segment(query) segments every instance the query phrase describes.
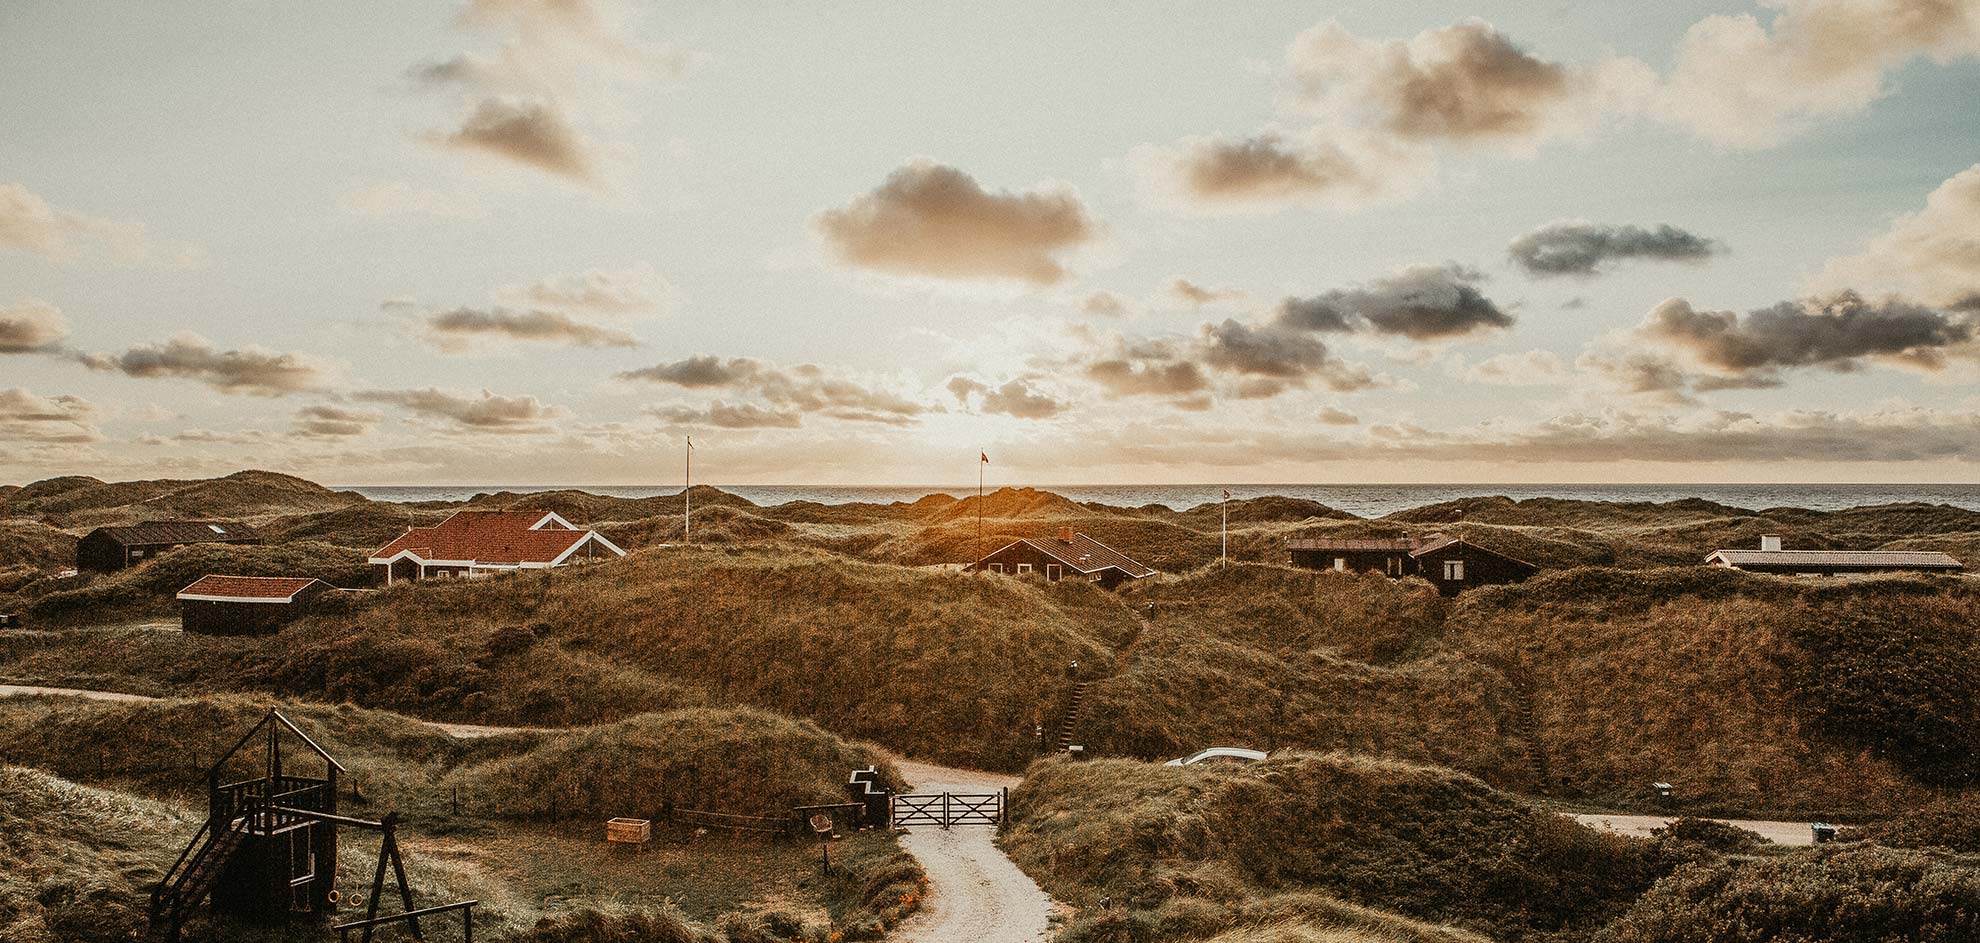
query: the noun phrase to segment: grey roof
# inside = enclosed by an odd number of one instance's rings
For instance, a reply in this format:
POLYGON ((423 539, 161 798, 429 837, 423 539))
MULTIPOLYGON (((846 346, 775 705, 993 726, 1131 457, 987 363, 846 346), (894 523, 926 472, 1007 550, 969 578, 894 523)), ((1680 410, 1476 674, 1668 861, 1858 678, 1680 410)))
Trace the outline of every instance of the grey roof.
POLYGON ((1707 561, 1717 560, 1733 567, 1790 567, 1809 566, 1851 568, 1964 569, 1960 561, 1941 551, 1846 551, 1778 550, 1736 550, 1720 549, 1708 556, 1707 561))
POLYGON ((1286 550, 1394 552, 1408 552, 1416 548, 1416 541, 1412 538, 1316 538, 1293 537, 1285 539, 1286 550))
POLYGON ((1496 556, 1506 561, 1536 570, 1540 568, 1529 562, 1467 540, 1461 536, 1434 535, 1410 552, 1413 557, 1419 557, 1437 552, 1453 545, 1462 545, 1491 556, 1496 556))
POLYGON ((1046 538, 1023 538, 1018 542, 1028 545, 1081 574, 1093 573, 1111 567, 1120 569, 1130 577, 1141 578, 1153 575, 1158 572, 1131 559, 1100 542, 1083 534, 1074 533, 1070 541, 1058 537, 1046 538))
POLYGON ((126 526, 116 526, 99 528, 91 534, 102 534, 122 545, 135 546, 213 542, 258 542, 262 539, 254 529, 244 524, 229 522, 178 521, 170 522, 160 521, 126 526))

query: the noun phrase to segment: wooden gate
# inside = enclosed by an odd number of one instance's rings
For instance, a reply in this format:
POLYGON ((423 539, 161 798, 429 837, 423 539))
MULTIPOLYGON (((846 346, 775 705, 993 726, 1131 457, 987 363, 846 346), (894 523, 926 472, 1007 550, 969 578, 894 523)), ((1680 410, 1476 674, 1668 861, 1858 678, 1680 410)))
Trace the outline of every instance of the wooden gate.
POLYGON ((994 827, 1002 825, 1007 789, 994 793, 980 794, 933 793, 896 795, 892 797, 891 812, 892 826, 898 828, 919 824, 934 825, 944 829, 957 825, 985 825, 994 827))

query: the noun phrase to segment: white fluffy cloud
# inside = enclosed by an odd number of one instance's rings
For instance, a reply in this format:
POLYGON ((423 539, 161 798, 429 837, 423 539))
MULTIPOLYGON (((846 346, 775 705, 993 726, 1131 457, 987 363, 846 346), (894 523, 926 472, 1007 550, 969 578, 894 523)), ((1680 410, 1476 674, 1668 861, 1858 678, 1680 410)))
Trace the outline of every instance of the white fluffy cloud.
POLYGON ((1898 218, 1886 231, 1872 238, 1862 253, 1830 262, 1817 281, 1818 290, 1892 290, 1929 304, 1980 310, 1980 163, 1947 180, 1927 197, 1924 209, 1898 218))

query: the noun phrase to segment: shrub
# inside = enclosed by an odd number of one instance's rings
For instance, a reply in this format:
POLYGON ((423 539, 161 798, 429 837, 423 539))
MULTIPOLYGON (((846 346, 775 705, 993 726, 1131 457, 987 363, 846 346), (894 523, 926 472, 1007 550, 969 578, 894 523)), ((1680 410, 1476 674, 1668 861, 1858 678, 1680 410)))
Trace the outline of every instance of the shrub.
POLYGON ((1940 854, 1867 847, 1818 848, 1779 858, 1727 861, 1689 866, 1654 886, 1624 915, 1600 935, 1602 943, 1922 943, 1962 943, 1980 938, 1980 872, 1971 863, 1940 854))

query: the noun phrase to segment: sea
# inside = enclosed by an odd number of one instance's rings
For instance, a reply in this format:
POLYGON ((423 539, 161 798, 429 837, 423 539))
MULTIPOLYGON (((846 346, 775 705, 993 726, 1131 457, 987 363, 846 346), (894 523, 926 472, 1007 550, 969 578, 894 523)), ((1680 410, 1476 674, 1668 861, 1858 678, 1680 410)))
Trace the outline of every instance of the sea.
MULTIPOLYGON (((1219 501, 1226 488, 1235 499, 1275 496, 1308 499, 1366 518, 1460 498, 1499 495, 1518 500, 1541 497, 1608 502, 1661 502, 1698 498, 1749 510, 1783 507, 1829 510, 1871 505, 1916 502, 1980 510, 1980 484, 1288 484, 1032 485, 1078 501, 1133 507, 1157 503, 1180 511, 1219 501)), ((911 502, 934 492, 960 497, 977 493, 973 486, 717 485, 721 489, 765 506, 804 500, 826 504, 911 502)), ((679 485, 443 485, 435 486, 344 486, 373 500, 400 502, 459 501, 489 492, 535 492, 572 489, 608 496, 634 498, 679 494, 679 485)))

